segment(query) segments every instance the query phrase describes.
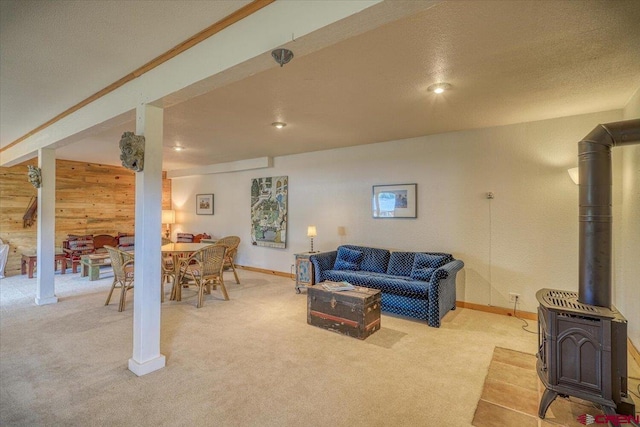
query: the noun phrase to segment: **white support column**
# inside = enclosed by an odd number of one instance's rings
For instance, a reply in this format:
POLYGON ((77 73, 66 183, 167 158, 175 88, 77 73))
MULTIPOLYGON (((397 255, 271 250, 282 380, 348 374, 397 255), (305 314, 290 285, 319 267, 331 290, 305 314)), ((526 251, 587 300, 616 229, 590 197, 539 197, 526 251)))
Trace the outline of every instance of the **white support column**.
POLYGON ((38 165, 41 170, 41 186, 38 190, 37 211, 37 285, 35 303, 41 305, 57 303, 58 299, 55 295, 54 267, 55 251, 55 206, 56 184, 56 166, 55 149, 39 148, 38 153, 38 165))
POLYGON ((145 136, 145 150, 143 171, 136 173, 135 190, 135 267, 133 327, 133 355, 129 362, 129 370, 140 376, 165 367, 165 356, 160 354, 161 303, 160 296, 161 268, 161 219, 162 197, 162 153, 163 131, 163 109, 142 103, 136 109, 136 134, 145 136))

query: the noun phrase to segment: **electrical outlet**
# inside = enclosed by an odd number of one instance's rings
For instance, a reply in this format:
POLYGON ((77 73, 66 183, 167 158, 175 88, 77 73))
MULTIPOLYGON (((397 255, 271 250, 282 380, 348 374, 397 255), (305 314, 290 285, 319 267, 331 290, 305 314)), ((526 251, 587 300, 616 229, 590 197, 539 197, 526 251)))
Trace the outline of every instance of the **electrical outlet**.
POLYGON ((509 302, 513 303, 520 302, 520 294, 515 293, 511 292, 509 294, 509 302))

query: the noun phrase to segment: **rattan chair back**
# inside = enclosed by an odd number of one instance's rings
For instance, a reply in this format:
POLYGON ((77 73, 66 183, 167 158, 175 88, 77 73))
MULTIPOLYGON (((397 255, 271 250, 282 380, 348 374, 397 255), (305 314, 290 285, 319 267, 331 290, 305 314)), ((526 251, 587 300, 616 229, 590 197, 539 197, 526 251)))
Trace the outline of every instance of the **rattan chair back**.
POLYGON ((237 284, 241 284, 240 283, 235 266, 235 258, 241 239, 237 236, 226 236, 216 241, 215 245, 221 245, 227 247, 227 251, 225 257, 224 264, 224 268, 231 268, 233 271, 235 279, 237 284))
POLYGON ((105 305, 109 304, 113 292, 116 287, 121 287, 121 294, 119 307, 119 311, 123 311, 125 307, 126 296, 126 292, 133 288, 134 276, 134 253, 122 251, 114 247, 107 245, 103 246, 107 251, 110 257, 114 275, 114 278, 111 289, 107 298, 105 305))
POLYGON ((219 284, 225 300, 229 299, 223 279, 222 274, 224 265, 225 253, 227 249, 225 245, 209 245, 193 253, 190 257, 178 260, 180 264, 179 271, 179 278, 174 283, 174 289, 171 295, 175 295, 177 300, 181 300, 181 288, 183 280, 187 280, 194 283, 198 288, 198 300, 197 307, 200 308, 203 304, 203 295, 206 286, 208 294, 212 285, 215 288, 219 284))

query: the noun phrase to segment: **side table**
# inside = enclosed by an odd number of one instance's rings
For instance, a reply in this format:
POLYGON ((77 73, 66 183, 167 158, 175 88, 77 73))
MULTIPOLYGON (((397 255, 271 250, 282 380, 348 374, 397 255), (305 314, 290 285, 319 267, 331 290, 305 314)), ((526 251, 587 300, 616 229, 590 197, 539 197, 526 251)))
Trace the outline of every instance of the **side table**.
MULTIPOLYGON (((37 261, 37 254, 33 253, 23 253, 21 260, 21 274, 28 274, 28 278, 33 278, 35 268, 37 261)), ((60 262, 61 270, 61 274, 66 274, 67 262, 66 264, 67 259, 64 253, 56 253, 54 257, 54 270, 57 269, 57 263, 60 262)))
POLYGON ((320 252, 306 252, 302 253, 294 254, 295 258, 295 279, 296 283, 295 287, 296 293, 300 293, 302 288, 304 289, 315 284, 313 265, 310 260, 310 256, 320 252))
POLYGON ((109 265, 111 264, 109 254, 92 254, 90 255, 82 255, 80 260, 81 268, 81 272, 80 276, 83 277, 89 276, 89 281, 99 280, 100 270, 100 266, 109 265))

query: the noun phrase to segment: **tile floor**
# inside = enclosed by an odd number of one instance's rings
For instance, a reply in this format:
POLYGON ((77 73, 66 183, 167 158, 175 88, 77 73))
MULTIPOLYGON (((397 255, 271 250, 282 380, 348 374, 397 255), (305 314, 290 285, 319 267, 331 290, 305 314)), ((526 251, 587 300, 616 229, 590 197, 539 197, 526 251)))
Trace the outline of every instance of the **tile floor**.
MULTIPOLYGON (((517 351, 496 347, 494 353, 485 382, 482 394, 477 407, 472 426, 481 427, 503 427, 508 426, 529 427, 580 427, 584 425, 577 421, 577 417, 583 414, 597 415, 604 413, 590 402, 573 397, 565 398, 558 397, 550 406, 543 421, 537 417, 538 405, 544 389, 543 385, 538 378, 536 370, 536 359, 534 355, 523 353, 517 351)), ((637 409, 640 404, 640 399, 634 396, 637 409)), ((638 381, 630 381, 631 385, 638 381)))

